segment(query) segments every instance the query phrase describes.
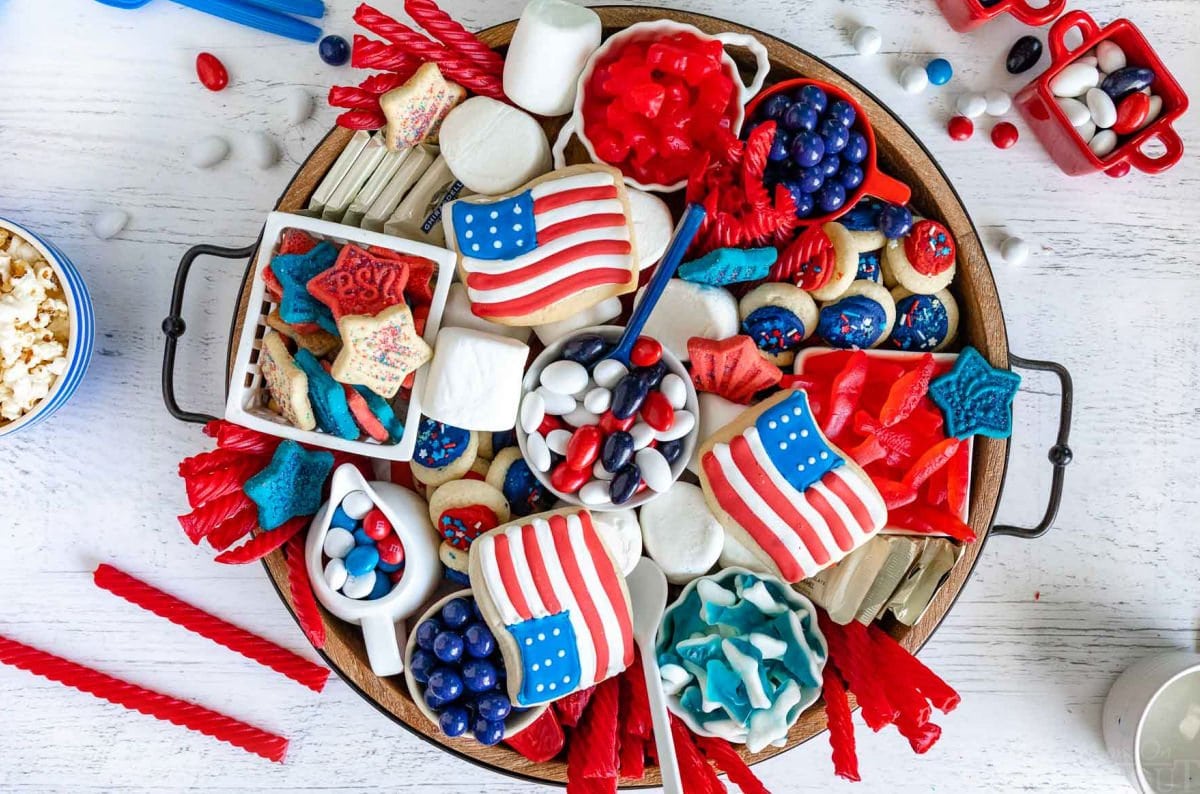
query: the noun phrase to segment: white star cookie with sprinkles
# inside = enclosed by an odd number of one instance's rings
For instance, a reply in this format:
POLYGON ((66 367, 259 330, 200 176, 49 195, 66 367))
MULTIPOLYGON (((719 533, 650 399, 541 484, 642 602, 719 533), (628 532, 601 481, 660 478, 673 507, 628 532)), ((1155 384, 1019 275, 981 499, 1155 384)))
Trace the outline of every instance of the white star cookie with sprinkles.
POLYGON ((263 336, 259 359, 260 370, 268 391, 284 419, 301 430, 315 430, 316 420, 308 394, 308 377, 295 363, 281 335, 274 331, 269 331, 263 336))
POLYGON ((372 317, 364 315, 350 315, 340 318, 337 323, 343 346, 333 364, 331 374, 338 382, 365 386, 386 399, 394 397, 407 376, 432 358, 432 349, 416 331, 411 311, 406 304, 397 304, 372 317))

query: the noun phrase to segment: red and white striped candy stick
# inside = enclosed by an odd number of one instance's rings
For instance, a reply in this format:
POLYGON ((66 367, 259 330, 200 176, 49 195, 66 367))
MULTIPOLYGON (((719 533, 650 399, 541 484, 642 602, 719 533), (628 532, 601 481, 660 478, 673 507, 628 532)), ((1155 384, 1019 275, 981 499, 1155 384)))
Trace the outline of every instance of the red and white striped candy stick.
POLYGON ((502 77, 504 63, 503 58, 486 45, 443 10, 432 0, 405 0, 404 5, 405 11, 423 28, 444 44, 468 57, 497 77, 502 77))

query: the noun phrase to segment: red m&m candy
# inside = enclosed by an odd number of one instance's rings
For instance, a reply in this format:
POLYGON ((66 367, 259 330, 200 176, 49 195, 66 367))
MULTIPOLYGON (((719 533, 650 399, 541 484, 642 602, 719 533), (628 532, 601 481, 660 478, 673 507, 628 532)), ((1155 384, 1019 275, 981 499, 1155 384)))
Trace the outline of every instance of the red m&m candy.
POLYGON ((402 563, 405 558, 404 548, 398 537, 392 535, 379 541, 376 547, 381 561, 386 564, 391 565, 396 565, 402 563))
POLYGON ((634 342, 630 354, 630 361, 634 366, 641 367, 651 366, 659 361, 662 356, 662 344, 651 337, 641 336, 634 342))
POLYGON ((228 84, 229 79, 227 70, 217 57, 207 52, 201 52, 196 59, 196 71, 201 83, 208 89, 215 92, 224 89, 228 84))
POLYGON ((973 136, 974 128, 974 124, 968 117, 959 115, 951 118, 948 124, 948 131, 949 135, 953 140, 960 141, 966 140, 973 136))
POLYGON ((1016 144, 1019 138, 1019 132, 1015 125, 1009 122, 1001 122, 994 127, 991 132, 991 138, 993 143, 997 148, 1004 149, 1010 148, 1016 144))
POLYGON ((393 531, 393 527, 379 508, 374 508, 363 518, 363 529, 367 536, 376 541, 380 541, 389 536, 393 531))

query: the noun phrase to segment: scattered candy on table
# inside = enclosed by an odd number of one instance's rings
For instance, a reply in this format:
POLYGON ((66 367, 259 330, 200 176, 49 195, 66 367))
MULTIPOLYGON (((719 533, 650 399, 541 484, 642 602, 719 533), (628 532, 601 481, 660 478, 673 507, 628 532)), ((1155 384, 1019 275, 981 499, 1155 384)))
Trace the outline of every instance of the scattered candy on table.
POLYGON ((996 147, 1002 149, 1008 149, 1015 145, 1019 138, 1019 132, 1016 126, 1009 122, 1000 122, 994 126, 990 134, 991 140, 996 147))
POLYGON ((870 56, 878 53, 882 45, 882 37, 878 29, 870 26, 864 26, 857 29, 853 35, 852 41, 854 48, 858 54, 870 56))
POLYGON ((929 77, 925 69, 915 64, 909 64, 900 72, 900 83, 902 87, 907 93, 914 94, 919 94, 926 90, 929 84, 929 77))
POLYGON ((959 115, 951 118, 948 124, 948 131, 949 135, 953 140, 960 141, 968 140, 974 133, 974 124, 971 119, 965 116, 959 115))
POLYGON ((332 66, 345 66, 350 59, 350 43, 340 36, 325 36, 316 47, 321 56, 321 60, 332 66))
POLYGON ((951 79, 953 75, 953 68, 949 61, 943 58, 936 58, 927 63, 926 68, 929 83, 936 86, 941 86, 947 84, 951 79))
POLYGON ((1041 58, 1043 47, 1041 40, 1031 35, 1027 35, 1018 39, 1012 46, 1006 58, 1006 69, 1011 74, 1020 74, 1033 68, 1041 58))
POLYGON ((229 76, 225 66, 216 56, 206 52, 201 52, 196 59, 196 72, 201 83, 205 88, 215 92, 220 91, 228 85, 229 76))

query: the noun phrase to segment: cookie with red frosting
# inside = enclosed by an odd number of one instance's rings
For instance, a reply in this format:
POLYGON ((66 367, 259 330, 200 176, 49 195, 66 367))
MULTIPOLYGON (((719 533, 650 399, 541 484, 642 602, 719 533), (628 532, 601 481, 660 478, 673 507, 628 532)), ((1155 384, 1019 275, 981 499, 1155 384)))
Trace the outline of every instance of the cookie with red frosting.
POLYGON ((500 491, 484 481, 475 479, 464 479, 440 485, 430 497, 429 511, 432 522, 441 542, 439 556, 452 580, 462 583, 467 577, 469 552, 472 542, 481 535, 508 521, 511 517, 508 502, 500 491))
POLYGON ((903 238, 889 241, 885 247, 883 261, 885 282, 890 286, 899 285, 917 294, 932 294, 947 287, 953 279, 956 272, 956 243, 950 231, 941 223, 928 219, 921 219, 916 222, 908 235, 903 238))
POLYGON ((785 249, 771 270, 771 281, 789 281, 811 294, 815 301, 831 300, 841 295, 855 279, 858 267, 858 248, 847 229, 836 221, 808 227, 785 249))
POLYGON ((352 243, 347 243, 340 252, 333 266, 321 272, 306 283, 308 293, 328 306, 336 321, 347 315, 364 315, 373 316, 388 308, 404 302, 404 292, 409 276, 409 270, 405 261, 377 255, 352 243))

